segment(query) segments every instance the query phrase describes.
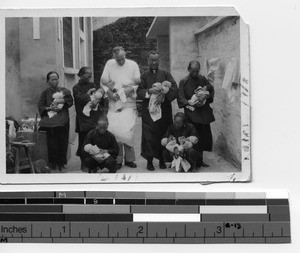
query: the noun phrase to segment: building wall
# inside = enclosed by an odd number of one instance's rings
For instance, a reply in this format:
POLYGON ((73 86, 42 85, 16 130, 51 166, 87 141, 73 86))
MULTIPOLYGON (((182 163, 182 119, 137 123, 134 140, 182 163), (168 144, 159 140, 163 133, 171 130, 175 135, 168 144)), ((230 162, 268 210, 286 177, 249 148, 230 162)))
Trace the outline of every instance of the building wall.
POLYGON ((11 116, 18 120, 20 119, 22 114, 21 95, 20 86, 19 87, 20 81, 20 67, 19 44, 19 18, 6 18, 5 22, 6 36, 5 35, 6 42, 6 46, 5 50, 6 54, 6 62, 5 60, 6 74, 5 78, 6 80, 5 84, 6 100, 6 116, 11 116))
POLYGON ((170 20, 170 29, 169 33, 170 39, 170 67, 171 73, 177 82, 179 83, 180 80, 188 74, 187 69, 188 63, 192 60, 199 60, 199 54, 197 40, 194 34, 197 30, 207 23, 210 20, 214 17, 171 17, 170 20))
POLYGON ((222 83, 229 59, 234 58, 240 59, 240 33, 239 18, 233 17, 227 20, 207 31, 205 31, 198 36, 199 58, 202 68, 202 75, 204 69, 205 59, 220 58, 219 70, 215 74, 213 82, 215 90, 215 98, 212 106, 216 120, 212 125, 211 123, 214 140, 214 151, 226 159, 234 163, 237 167, 241 167, 241 121, 240 90, 240 86, 234 87, 230 87, 235 89, 235 94, 233 98, 229 100, 228 91, 222 88, 222 83))
POLYGON ((160 36, 158 37, 157 38, 157 49, 160 55, 160 68, 164 69, 170 72, 170 49, 169 36, 160 36))
MULTIPOLYGON (((180 80, 184 78, 188 73, 187 69, 188 63, 192 60, 199 60, 199 55, 197 39, 194 35, 197 30, 203 26, 215 17, 171 17, 169 25, 169 34, 170 38, 169 42, 170 48, 170 71, 172 75, 179 86, 180 80)), ((172 101, 173 114, 180 110, 178 107, 177 101, 172 101)))
POLYGON ((55 36, 54 32, 56 23, 54 18, 40 18, 40 39, 34 40, 33 37, 33 18, 19 18, 19 44, 20 66, 20 84, 22 109, 22 116, 34 117, 38 110, 37 105, 41 92, 47 87, 46 80, 46 74, 52 70, 56 70, 56 59, 55 36))

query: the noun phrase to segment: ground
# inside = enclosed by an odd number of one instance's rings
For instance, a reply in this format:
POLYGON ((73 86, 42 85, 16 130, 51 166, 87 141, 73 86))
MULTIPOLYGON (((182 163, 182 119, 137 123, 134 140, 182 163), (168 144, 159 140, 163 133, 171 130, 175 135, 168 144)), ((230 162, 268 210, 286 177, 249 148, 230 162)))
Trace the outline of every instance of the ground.
MULTIPOLYGON (((156 168, 154 172, 146 170, 146 160, 140 156, 141 136, 141 118, 139 117, 136 124, 135 129, 135 142, 136 160, 137 168, 131 168, 124 165, 118 172, 125 173, 167 173, 165 172, 175 173, 175 171, 169 168, 163 170, 158 168, 158 162, 155 158, 153 162, 155 168, 156 168)), ((234 172, 238 169, 227 161, 213 152, 204 152, 204 161, 211 166, 207 168, 201 168, 196 171, 200 173, 203 172, 234 172)), ((77 147, 77 138, 71 146, 71 157, 68 163, 68 168, 67 173, 83 173, 80 168, 80 159, 75 155, 77 147)), ((109 170, 104 169, 103 172, 107 171, 109 170)))

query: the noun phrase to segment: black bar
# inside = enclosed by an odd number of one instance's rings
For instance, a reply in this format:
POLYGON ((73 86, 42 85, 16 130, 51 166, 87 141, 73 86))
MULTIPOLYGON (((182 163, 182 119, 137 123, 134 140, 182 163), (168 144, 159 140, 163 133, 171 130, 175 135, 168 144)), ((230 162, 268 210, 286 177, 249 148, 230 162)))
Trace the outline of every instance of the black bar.
POLYGON ((75 198, 55 198, 54 200, 54 204, 84 204, 84 199, 80 198, 81 199, 75 198))
POLYGON ((266 205, 266 200, 264 199, 235 199, 234 203, 235 201, 234 205, 266 205))
POLYGON ((101 221, 106 222, 104 221, 115 222, 123 222, 128 221, 132 222, 133 220, 133 214, 65 214, 65 221, 101 221))
POLYGON ((234 205, 234 199, 206 199, 206 205, 234 205))
POLYGON ((175 205, 176 201, 175 199, 146 199, 146 205, 175 205))
POLYGON ((205 205, 205 200, 203 199, 177 199, 176 201, 176 205, 205 205))
POLYGON ((115 199, 115 204, 122 204, 137 205, 144 205, 146 204, 145 201, 146 203, 145 199, 115 199))
POLYGON ((86 204, 113 204, 113 199, 105 198, 99 198, 101 199, 96 198, 94 199, 86 199, 86 204))
POLYGON ((2 205, 4 206, 0 206, 0 213, 6 213, 11 212, 15 213, 20 212, 20 213, 25 212, 37 213, 42 212, 55 213, 59 213, 63 211, 63 206, 61 205, 2 205))
POLYGON ((64 214, 49 214, 44 213, 40 214, 32 213, 28 214, 16 213, 0 213, 0 221, 64 221, 64 214))
POLYGON ((15 198, 9 199, 1 199, 0 197, 0 204, 25 204, 25 199, 19 199, 15 198))
POLYGON ((289 205, 289 203, 288 199, 266 199, 267 205, 289 205))
POLYGON ((27 204, 53 204, 54 202, 53 198, 44 198, 46 199, 40 198, 27 198, 27 204))

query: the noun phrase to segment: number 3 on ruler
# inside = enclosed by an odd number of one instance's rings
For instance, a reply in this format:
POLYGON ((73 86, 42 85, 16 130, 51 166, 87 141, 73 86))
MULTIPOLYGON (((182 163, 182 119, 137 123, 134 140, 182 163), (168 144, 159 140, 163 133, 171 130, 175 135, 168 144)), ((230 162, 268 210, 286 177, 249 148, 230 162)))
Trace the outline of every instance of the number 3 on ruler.
POLYGON ((217 226, 217 232, 218 234, 222 233, 222 227, 221 226, 217 226))

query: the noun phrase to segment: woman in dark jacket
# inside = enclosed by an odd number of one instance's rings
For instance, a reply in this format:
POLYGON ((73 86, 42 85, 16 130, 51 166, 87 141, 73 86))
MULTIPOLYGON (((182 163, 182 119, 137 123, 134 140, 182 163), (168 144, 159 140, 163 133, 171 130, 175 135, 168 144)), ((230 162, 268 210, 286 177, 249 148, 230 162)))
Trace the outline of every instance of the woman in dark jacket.
POLYGON ((83 112, 85 105, 91 100, 91 96, 97 89, 96 85, 92 82, 90 80, 92 76, 92 72, 91 68, 87 67, 82 67, 79 71, 78 75, 80 79, 78 83, 73 87, 73 93, 75 105, 76 115, 76 128, 75 130, 78 134, 78 147, 76 155, 81 158, 81 169, 83 170, 82 150, 84 142, 88 132, 96 127, 98 119, 103 113, 103 108, 105 104, 105 99, 101 100, 99 105, 96 110, 90 110, 90 116, 86 116, 83 112))
POLYGON ((41 118, 40 125, 40 130, 45 130, 47 133, 48 159, 49 159, 50 166, 53 172, 60 172, 64 169, 67 162, 67 158, 66 158, 68 146, 69 138, 69 113, 68 109, 73 105, 73 99, 70 91, 63 87, 58 87, 59 81, 59 75, 56 71, 52 71, 47 74, 47 82, 50 87, 42 92, 38 103, 38 107, 41 118))

